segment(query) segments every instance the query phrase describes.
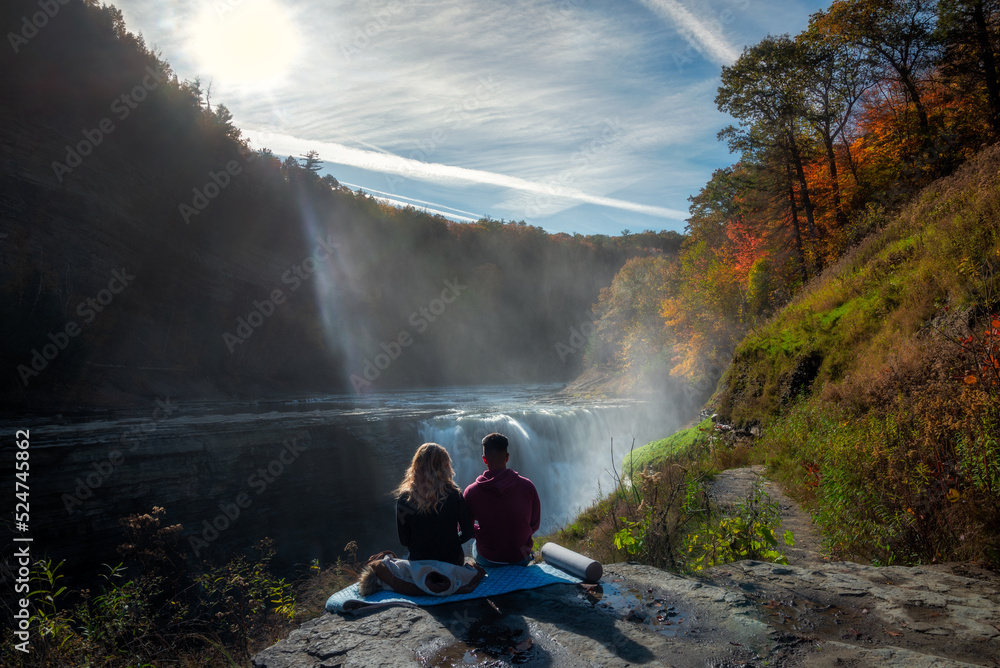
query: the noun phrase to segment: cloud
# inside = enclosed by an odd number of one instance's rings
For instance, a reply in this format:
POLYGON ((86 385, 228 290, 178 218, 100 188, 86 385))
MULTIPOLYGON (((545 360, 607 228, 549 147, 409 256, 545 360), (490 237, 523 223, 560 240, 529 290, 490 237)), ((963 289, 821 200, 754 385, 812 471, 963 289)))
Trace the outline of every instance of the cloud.
POLYGON ((676 0, 640 0, 644 6, 668 21, 683 33, 713 61, 721 65, 730 65, 740 56, 739 51, 733 46, 727 42, 720 32, 698 18, 676 0))
POLYGON ((389 193, 355 184, 340 181, 341 185, 370 194, 375 193, 375 199, 403 207, 419 204, 424 206, 418 208, 447 217, 468 222, 474 222, 487 216, 441 204, 396 194, 389 193))
POLYGON ((593 194, 556 183, 547 184, 489 171, 421 161, 396 155, 349 147, 338 143, 307 140, 287 135, 246 131, 245 136, 256 146, 266 145, 277 153, 288 155, 300 155, 312 150, 317 150, 324 161, 410 178, 444 184, 457 185, 467 183, 493 186, 624 210, 656 217, 683 220, 688 217, 688 213, 679 210, 627 201, 593 194))
MULTIPOLYGON (((712 103, 719 82, 711 55, 698 67, 679 68, 670 56, 685 50, 693 32, 672 19, 668 30, 640 3, 615 4, 525 0, 439 0, 435 2, 282 0, 298 19, 302 56, 283 83, 267 90, 247 90, 205 70, 188 54, 186 28, 202 8, 201 0, 118 0, 133 29, 143 29, 149 43, 156 43, 184 79, 200 75, 203 83, 213 81, 213 102, 226 103, 236 123, 255 144, 295 156, 315 147, 325 161, 374 170, 374 176, 333 168, 333 174, 369 186, 446 205, 545 226, 555 214, 572 210, 561 219, 566 230, 607 220, 612 211, 634 229, 650 222, 674 228, 688 216, 686 198, 730 157, 714 135, 726 121, 712 103), (593 152, 588 148, 603 135, 609 121, 621 125, 622 133, 593 152), (262 136, 265 129, 281 135, 283 145, 262 136), (161 22, 170 6, 171 25, 161 22), (414 179, 397 187, 400 176, 414 179)), ((729 39, 742 39, 743 17, 729 39)), ((698 23, 690 10, 680 10, 698 23)))

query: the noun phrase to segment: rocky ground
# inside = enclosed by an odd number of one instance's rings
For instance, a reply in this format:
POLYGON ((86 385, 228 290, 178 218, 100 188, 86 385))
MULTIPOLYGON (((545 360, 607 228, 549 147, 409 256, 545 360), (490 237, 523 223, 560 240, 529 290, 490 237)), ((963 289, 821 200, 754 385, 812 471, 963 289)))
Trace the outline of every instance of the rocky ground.
MULTIPOLYGON (((392 608, 354 617, 328 614, 307 623, 285 640, 254 657, 254 668, 381 666, 616 666, 637 664, 655 666, 902 666, 924 668, 963 666, 1000 666, 1000 576, 966 565, 878 568, 824 559, 809 518, 774 485, 765 482, 765 489, 781 506, 784 527, 795 531, 796 547, 787 551, 790 565, 745 561, 714 568, 698 579, 676 576, 654 568, 630 564, 609 565, 599 586, 555 585, 536 590, 432 608, 392 608)), ((712 494, 721 507, 742 499, 760 470, 736 469, 718 476, 712 494)))

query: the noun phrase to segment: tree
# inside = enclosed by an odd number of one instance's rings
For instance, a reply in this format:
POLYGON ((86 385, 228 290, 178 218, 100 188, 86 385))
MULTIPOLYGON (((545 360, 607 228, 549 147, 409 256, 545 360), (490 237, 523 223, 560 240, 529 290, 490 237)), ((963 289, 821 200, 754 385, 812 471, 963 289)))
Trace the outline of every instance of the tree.
POLYGON ((233 117, 232 114, 225 105, 220 103, 216 107, 214 111, 208 108, 209 116, 215 124, 223 129, 224 134, 234 140, 239 140, 241 132, 232 122, 233 117))
POLYGON ((827 12, 820 12, 813 16, 812 23, 818 31, 841 38, 858 49, 879 78, 897 80, 902 87, 916 111, 921 132, 926 136, 929 131, 929 117, 920 92, 920 80, 931 72, 938 52, 938 44, 934 37, 936 18, 933 3, 929 0, 835 0, 827 12))
POLYGON ((1000 32, 1000 3, 988 0, 941 0, 939 4, 938 36, 944 46, 941 62, 941 69, 946 79, 973 93, 978 89, 985 89, 991 129, 995 135, 1000 135, 1000 69, 998 69, 997 48, 1000 32))
MULTIPOLYGON (((722 68, 722 83, 715 101, 719 109, 729 113, 740 121, 742 129, 728 128, 719 134, 729 139, 730 149, 753 153, 763 150, 771 157, 784 157, 795 176, 817 270, 822 269, 822 257, 817 246, 822 233, 815 224, 814 208, 804 169, 805 151, 809 146, 804 126, 806 113, 803 91, 806 87, 803 48, 786 35, 778 37, 768 36, 757 44, 747 48, 732 66, 722 68)), ((798 209, 794 188, 789 188, 790 204, 796 226, 798 209)))
POLYGON ((305 155, 301 156, 305 161, 302 167, 306 170, 317 176, 323 165, 323 161, 319 157, 317 150, 310 150, 305 155))
POLYGON ((591 363, 613 359, 621 368, 635 371, 656 359, 668 345, 667 334, 660 312, 660 304, 667 295, 673 282, 671 276, 675 269, 675 261, 661 257, 644 257, 629 259, 615 276, 610 287, 602 288, 595 312, 599 319, 596 328, 596 334, 601 349, 598 360, 591 358, 591 363))
MULTIPOLYGON (((835 146, 836 139, 843 136, 852 119, 852 115, 857 104, 874 83, 870 68, 866 67, 859 53, 842 38, 836 35, 826 34, 812 23, 809 29, 797 37, 796 41, 802 48, 803 66, 805 70, 803 94, 805 117, 820 136, 825 149, 831 181, 833 205, 838 226, 843 229, 847 226, 847 218, 841 196, 839 174, 835 146)), ((846 139, 844 143, 850 161, 850 149, 846 139)))

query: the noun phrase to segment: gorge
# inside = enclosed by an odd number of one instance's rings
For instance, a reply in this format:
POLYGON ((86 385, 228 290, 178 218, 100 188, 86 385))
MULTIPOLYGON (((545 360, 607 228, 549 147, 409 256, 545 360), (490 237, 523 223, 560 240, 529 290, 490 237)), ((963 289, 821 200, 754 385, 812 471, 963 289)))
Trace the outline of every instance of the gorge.
POLYGON ((277 564, 288 570, 296 564, 335 562, 349 541, 357 542, 361 556, 385 549, 402 550, 396 542, 391 495, 417 445, 426 441, 438 442, 450 450, 459 486, 469 485, 482 470, 480 439, 492 431, 503 431, 511 440, 511 466, 535 482, 542 502, 543 534, 565 525, 601 491, 614 488, 608 470, 619 465, 634 436, 639 443, 677 427, 683 416, 658 402, 612 401, 577 403, 553 395, 558 386, 496 386, 402 391, 363 396, 343 395, 311 396, 256 402, 177 402, 159 399, 149 411, 118 411, 99 416, 80 414, 14 421, 10 426, 29 430, 36 485, 32 491, 35 551, 66 562, 71 571, 113 560, 121 534, 118 519, 163 506, 166 524, 183 524, 182 548, 195 560, 221 560, 266 536, 275 540, 277 564))

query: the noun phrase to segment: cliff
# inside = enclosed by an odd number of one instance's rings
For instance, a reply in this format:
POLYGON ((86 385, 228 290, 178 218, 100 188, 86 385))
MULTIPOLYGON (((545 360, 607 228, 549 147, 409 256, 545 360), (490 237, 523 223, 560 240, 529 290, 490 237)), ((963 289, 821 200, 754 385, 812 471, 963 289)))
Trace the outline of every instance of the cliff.
POLYGON ((254 668, 282 668, 455 665, 601 666, 638 664, 656 666, 894 666, 923 667, 996 666, 1000 659, 1000 578, 983 571, 960 566, 874 568, 846 562, 801 567, 752 562, 740 562, 713 569, 699 580, 675 576, 651 567, 618 563, 607 568, 600 586, 557 585, 491 599, 429 608, 391 608, 355 618, 327 614, 304 625, 285 640, 254 657, 254 668))
MULTIPOLYGON (((789 566, 747 560, 715 567, 696 577, 682 577, 648 566, 621 563, 607 566, 599 585, 559 585, 482 600, 421 609, 393 608, 355 617, 326 614, 307 623, 284 640, 254 657, 254 668, 273 668, 388 665, 477 665, 600 666, 637 664, 659 666, 899 666, 929 668, 1000 665, 1000 577, 994 572, 962 564, 877 568, 850 562, 831 562, 821 551, 819 537, 809 518, 775 484, 763 482, 781 510, 782 528, 795 531, 795 547, 786 550, 789 566)), ((742 500, 761 471, 747 468, 723 472, 714 483, 710 494, 722 509, 742 500)))

